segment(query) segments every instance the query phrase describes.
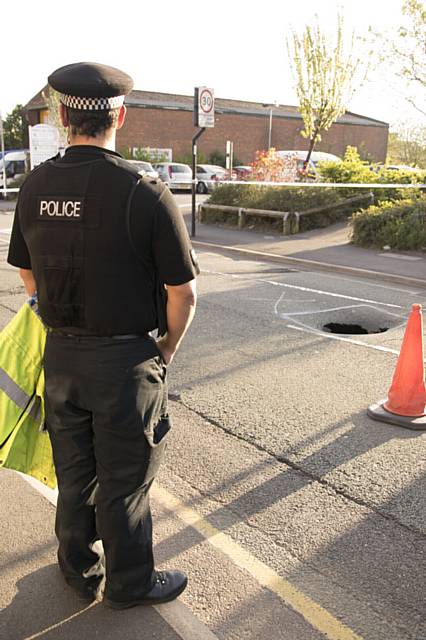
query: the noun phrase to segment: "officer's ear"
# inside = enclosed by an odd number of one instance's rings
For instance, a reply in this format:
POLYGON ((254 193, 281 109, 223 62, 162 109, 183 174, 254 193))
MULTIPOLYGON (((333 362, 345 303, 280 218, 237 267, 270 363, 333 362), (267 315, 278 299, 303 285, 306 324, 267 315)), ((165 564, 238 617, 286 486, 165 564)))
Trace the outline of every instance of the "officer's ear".
POLYGON ((127 109, 125 105, 121 105, 120 110, 117 122, 117 129, 120 129, 123 125, 126 117, 127 109))
POLYGON ((65 128, 69 126, 69 119, 68 112, 66 106, 62 103, 60 103, 60 109, 59 111, 62 124, 65 128))

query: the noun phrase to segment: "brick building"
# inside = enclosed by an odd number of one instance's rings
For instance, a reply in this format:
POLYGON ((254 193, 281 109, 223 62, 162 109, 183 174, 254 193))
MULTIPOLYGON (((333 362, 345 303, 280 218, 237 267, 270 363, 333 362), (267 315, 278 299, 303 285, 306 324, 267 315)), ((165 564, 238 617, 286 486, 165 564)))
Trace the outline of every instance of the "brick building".
MULTIPOLYGON (((277 107, 259 103, 215 98, 215 128, 207 129, 199 140, 198 148, 206 157, 214 151, 225 152, 226 139, 234 142, 234 155, 245 164, 252 161, 257 150, 268 148, 270 129, 271 127, 271 146, 281 150, 307 149, 307 141, 299 134, 304 126, 297 107, 281 105, 277 107), (272 122, 270 117, 272 109, 272 122)), ((117 149, 132 148, 171 148, 175 159, 190 152, 192 137, 196 130, 193 124, 193 97, 155 92, 133 90, 126 98, 128 113, 125 125, 117 134, 117 149)), ((356 146, 363 157, 376 161, 385 161, 388 139, 388 124, 368 117, 346 112, 324 135, 316 149, 342 156, 348 145, 356 146)), ((47 120, 47 106, 42 94, 46 92, 47 87, 35 96, 26 106, 28 122, 33 125, 47 120)))

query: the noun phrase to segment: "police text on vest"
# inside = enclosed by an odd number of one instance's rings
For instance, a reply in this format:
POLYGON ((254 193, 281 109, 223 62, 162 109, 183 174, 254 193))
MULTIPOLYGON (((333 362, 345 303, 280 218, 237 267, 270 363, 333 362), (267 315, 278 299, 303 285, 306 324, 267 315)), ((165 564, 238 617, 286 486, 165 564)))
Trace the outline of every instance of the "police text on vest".
POLYGON ((45 200, 41 199, 40 202, 39 216, 44 217, 59 218, 57 217, 76 218, 80 218, 81 212, 81 207, 82 203, 81 200, 45 200))

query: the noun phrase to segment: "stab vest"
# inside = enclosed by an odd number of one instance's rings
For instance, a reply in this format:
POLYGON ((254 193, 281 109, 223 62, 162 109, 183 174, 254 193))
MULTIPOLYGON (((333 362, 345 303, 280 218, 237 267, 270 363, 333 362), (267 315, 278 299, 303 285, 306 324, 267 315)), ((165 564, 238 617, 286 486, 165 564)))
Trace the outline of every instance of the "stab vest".
POLYGON ((65 162, 55 158, 38 167, 29 177, 21 189, 19 201, 19 212, 21 229, 31 257, 31 266, 36 281, 40 316, 47 326, 53 328, 76 328, 78 333, 102 336, 109 336, 117 334, 144 333, 158 327, 156 303, 156 274, 138 256, 130 235, 129 215, 131 198, 135 188, 145 188, 147 192, 147 206, 153 206, 158 196, 146 186, 139 186, 140 177, 130 164, 106 151, 87 161, 65 162))

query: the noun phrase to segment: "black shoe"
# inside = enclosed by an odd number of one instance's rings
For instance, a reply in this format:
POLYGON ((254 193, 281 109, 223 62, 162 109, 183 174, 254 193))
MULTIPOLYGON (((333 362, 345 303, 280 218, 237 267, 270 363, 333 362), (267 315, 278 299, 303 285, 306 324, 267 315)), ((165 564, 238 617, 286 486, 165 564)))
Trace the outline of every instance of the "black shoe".
POLYGON ((153 588, 141 598, 124 601, 114 601, 104 596, 103 602, 108 606, 115 609, 121 609, 130 608, 139 605, 151 605, 165 603, 174 600, 183 592, 187 585, 187 576, 183 573, 179 571, 155 571, 155 582, 153 588))
POLYGON ((102 597, 102 591, 99 585, 94 585, 89 587, 83 588, 77 588, 73 585, 69 585, 73 590, 77 596, 79 601, 86 603, 90 603, 96 600, 100 600, 102 597))

